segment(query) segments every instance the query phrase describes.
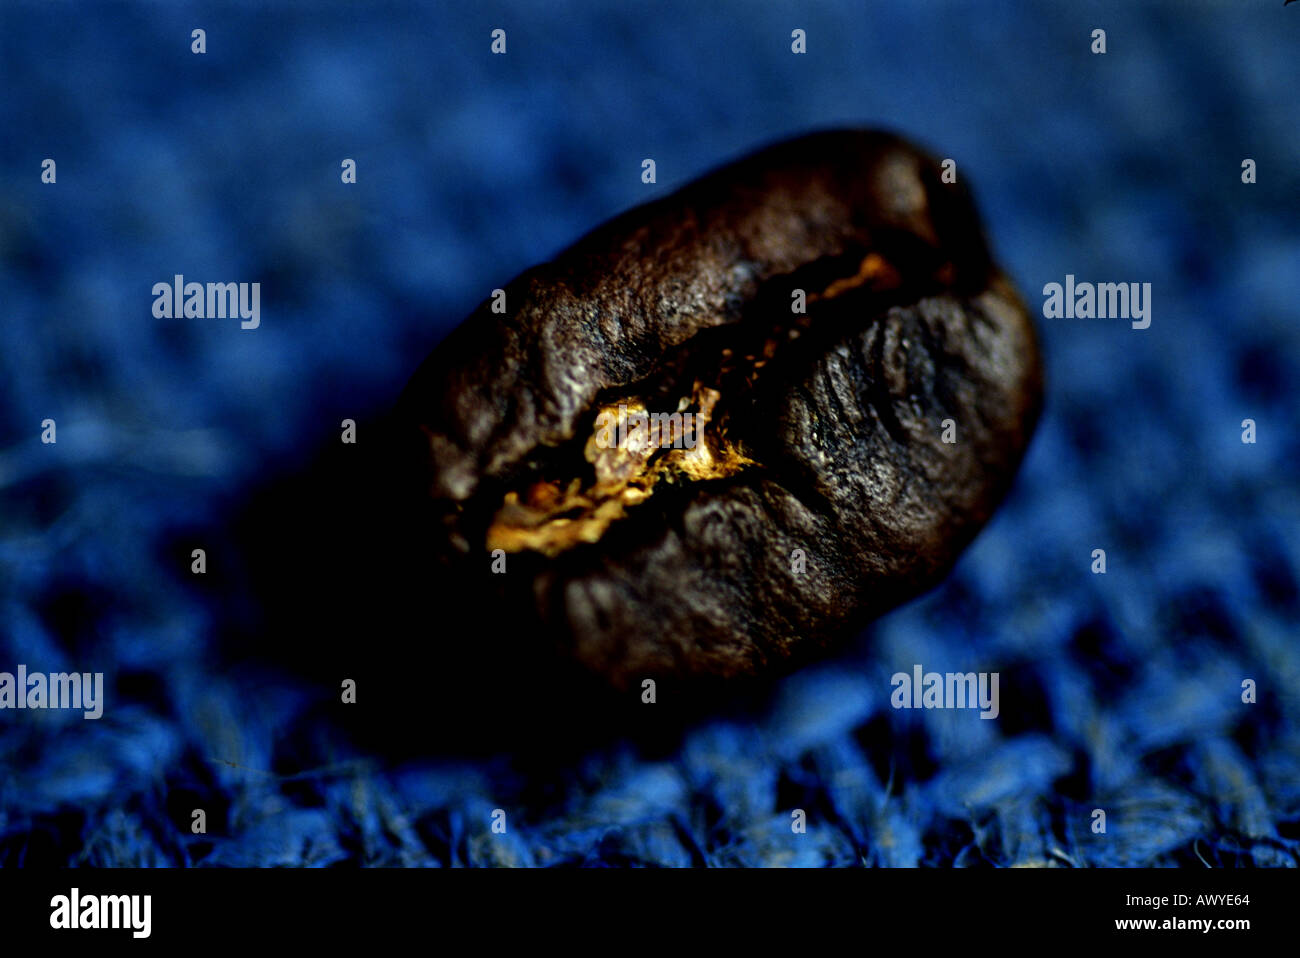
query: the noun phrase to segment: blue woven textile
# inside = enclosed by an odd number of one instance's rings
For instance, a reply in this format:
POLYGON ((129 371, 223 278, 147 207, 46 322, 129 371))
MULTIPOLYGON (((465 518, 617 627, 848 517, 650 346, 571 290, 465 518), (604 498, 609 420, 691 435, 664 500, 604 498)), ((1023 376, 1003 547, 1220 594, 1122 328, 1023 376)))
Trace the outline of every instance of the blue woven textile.
POLYGON ((107 703, 100 721, 61 711, 0 711, 0 862, 9 865, 1289 865, 1300 862, 1300 294, 1299 104, 1294 80, 1300 9, 1276 3, 708 3, 279 7, 0 5, 0 582, 0 670, 104 671, 107 703), (317 689, 294 671, 227 667, 220 646, 251 613, 236 558, 215 553, 201 585, 187 571, 194 530, 221 528, 251 495, 304 469, 341 420, 386 409, 425 353, 488 292, 605 219, 766 142, 821 126, 892 127, 950 158, 973 186, 996 252, 1037 312, 1047 282, 1151 282, 1152 326, 1102 319, 1039 319, 1049 375, 1047 411, 1011 498, 939 589, 873 624, 843 655, 784 680, 756 717, 704 720, 664 755, 614 743, 542 772, 510 757, 385 756, 349 745, 309 713, 317 689), (940 671, 998 671, 1002 714, 890 708, 890 676, 918 664, 940 671), (154 318, 151 286, 178 273, 201 280, 262 282, 261 323, 154 318), (640 182, 644 157, 657 160, 658 184, 640 182), (489 52, 495 27, 507 31, 506 55, 489 52), (793 29, 807 30, 807 54, 791 53, 793 29), (356 159, 357 183, 341 183, 342 160, 356 159), (1107 574, 1092 574, 1093 549, 1106 550, 1107 574), (57 421, 57 443, 40 442, 44 419, 57 421), (207 834, 191 832, 194 808, 206 810, 207 834), (41 183, 43 159, 56 160, 57 182, 41 183), (206 53, 191 52, 193 29, 206 30, 206 53), (791 831, 792 810, 805 810, 807 833, 791 831), (1256 161, 1258 182, 1242 183, 1244 159, 1256 161), (510 822, 504 835, 489 828, 498 807, 510 822), (1090 52, 1096 28, 1106 30, 1106 53, 1090 52), (1257 442, 1242 443, 1242 420, 1255 421, 1257 442))

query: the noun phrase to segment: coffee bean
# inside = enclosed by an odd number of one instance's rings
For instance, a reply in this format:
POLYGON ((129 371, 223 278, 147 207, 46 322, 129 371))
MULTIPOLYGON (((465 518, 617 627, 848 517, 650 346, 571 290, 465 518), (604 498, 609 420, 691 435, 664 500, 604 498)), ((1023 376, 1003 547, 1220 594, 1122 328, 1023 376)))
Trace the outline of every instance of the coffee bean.
POLYGON ((648 679, 733 678, 781 671, 939 581, 1006 494, 1033 430, 1043 398, 1040 359, 1030 318, 1016 291, 993 263, 965 185, 943 183, 937 162, 896 136, 870 131, 832 131, 780 143, 709 174, 667 198, 633 209, 587 235, 553 261, 527 271, 505 287, 504 314, 488 299, 430 355, 407 387, 398 410, 418 455, 414 469, 447 593, 472 612, 477 636, 572 659, 623 690, 648 679))

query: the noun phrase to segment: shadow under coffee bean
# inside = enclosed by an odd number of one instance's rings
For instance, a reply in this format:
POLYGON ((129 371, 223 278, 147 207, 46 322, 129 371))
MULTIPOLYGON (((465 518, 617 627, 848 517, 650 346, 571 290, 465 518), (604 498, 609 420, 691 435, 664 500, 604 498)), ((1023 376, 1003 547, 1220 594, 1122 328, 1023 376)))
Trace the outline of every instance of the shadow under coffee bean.
POLYGON ((266 596, 280 540, 314 573, 283 580, 265 609, 273 637, 309 633, 310 641, 281 643, 326 680, 356 677, 361 695, 384 697, 367 716, 399 715, 416 748, 568 741, 635 728, 666 730, 702 709, 761 695, 772 678, 827 650, 858 626, 937 583, 1006 495, 1043 402, 1041 364, 1032 323, 1014 288, 993 263, 965 185, 943 182, 939 164, 899 138, 872 131, 832 131, 805 136, 764 149, 604 224, 549 263, 530 269, 487 300, 427 358, 392 413, 359 429, 366 441, 329 451, 312 473, 264 496, 245 517, 256 595, 266 596), (600 428, 629 411, 664 425, 653 433, 600 428), (641 704, 646 680, 655 681, 655 706, 641 704))

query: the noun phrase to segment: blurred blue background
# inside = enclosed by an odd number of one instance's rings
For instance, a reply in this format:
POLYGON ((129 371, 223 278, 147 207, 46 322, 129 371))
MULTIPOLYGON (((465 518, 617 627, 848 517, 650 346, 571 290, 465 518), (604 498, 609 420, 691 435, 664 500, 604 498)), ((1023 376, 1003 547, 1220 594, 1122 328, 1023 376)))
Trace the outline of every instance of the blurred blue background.
POLYGON ((1300 11, 1277 0, 1084 3, 551 3, 540 4, 85 5, 5 2, 0 22, 0 669, 105 671, 107 714, 0 712, 0 863, 271 865, 275 864, 1294 865, 1300 858, 1300 510, 1297 432, 1300 320, 1300 101, 1295 94, 1300 11), (487 293, 607 218, 771 140, 828 125, 888 126, 953 159, 975 191, 995 250, 1036 311, 1044 284, 1065 279, 1153 283, 1153 323, 1141 332, 1121 320, 1039 320, 1049 373, 1047 412, 1011 498, 938 590, 876 623, 844 656, 785 680, 760 719, 705 722, 668 756, 606 746, 542 781, 508 757, 388 761, 319 736, 305 751, 294 720, 319 691, 287 674, 258 680, 218 665, 223 626, 240 591, 188 582, 185 530, 221 526, 249 494, 306 464, 346 415, 359 419, 388 407, 420 360, 487 293), (891 710, 889 676, 918 662, 938 671, 1001 671, 1002 716, 891 710), (244 332, 234 320, 155 320, 151 286, 178 273, 197 281, 261 281, 261 328, 244 332), (192 808, 207 809, 209 834, 189 834, 192 808), (490 834, 489 812, 507 809, 509 833, 490 834), (791 834, 790 809, 807 810, 808 834, 791 834), (1090 574, 1092 549, 1107 550, 1108 574, 1090 574), (507 55, 488 52, 495 27, 507 30, 507 55), (658 184, 640 182, 642 158, 657 160, 658 184), (40 444, 44 418, 58 421, 58 444, 40 444), (808 54, 791 54, 792 29, 807 30, 808 54), (191 54, 191 29, 206 29, 207 54, 191 54), (339 182, 344 157, 357 160, 357 184, 339 182), (1106 55, 1090 53, 1092 29, 1107 30, 1106 55), (44 158, 57 160, 57 184, 40 183, 44 158), (1258 443, 1241 443, 1242 419, 1257 421, 1258 443), (1107 834, 1091 832, 1092 809, 1107 810, 1107 834), (1241 703, 1244 678, 1258 682, 1258 703, 1241 703), (1240 181, 1245 157, 1258 163, 1258 183, 1240 181))

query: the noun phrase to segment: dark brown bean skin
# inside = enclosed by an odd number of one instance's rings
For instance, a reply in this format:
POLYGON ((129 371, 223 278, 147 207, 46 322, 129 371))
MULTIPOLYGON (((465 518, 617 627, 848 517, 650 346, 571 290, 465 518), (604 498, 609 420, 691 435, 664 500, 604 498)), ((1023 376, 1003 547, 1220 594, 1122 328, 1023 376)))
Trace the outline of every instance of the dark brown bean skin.
POLYGON ((942 183, 938 164, 899 138, 871 131, 831 131, 784 142, 720 169, 662 200, 631 210, 506 286, 507 313, 494 315, 487 300, 433 352, 409 384, 399 409, 419 456, 418 477, 431 518, 430 549, 441 557, 451 592, 481 607, 483 642, 498 632, 578 663, 623 690, 647 678, 730 679, 779 671, 817 654, 849 629, 921 593, 942 577, 1006 494, 1031 436, 1042 403, 1041 363, 1032 323, 1016 292, 992 262, 965 186, 942 183), (754 330, 791 326, 791 290, 809 293, 808 323, 744 384, 721 389, 727 431, 754 464, 721 478, 656 485, 652 496, 613 521, 599 538, 550 555, 528 549, 509 554, 505 575, 492 574, 486 534, 506 491, 582 463, 578 449, 600 402, 663 380, 669 396, 683 367, 707 372, 720 345, 753 343, 754 330), (868 259, 888 264, 884 280, 853 284, 868 259), (941 441, 947 419, 954 420, 957 442, 941 441), (804 554, 805 572, 794 572, 794 550, 804 554))

